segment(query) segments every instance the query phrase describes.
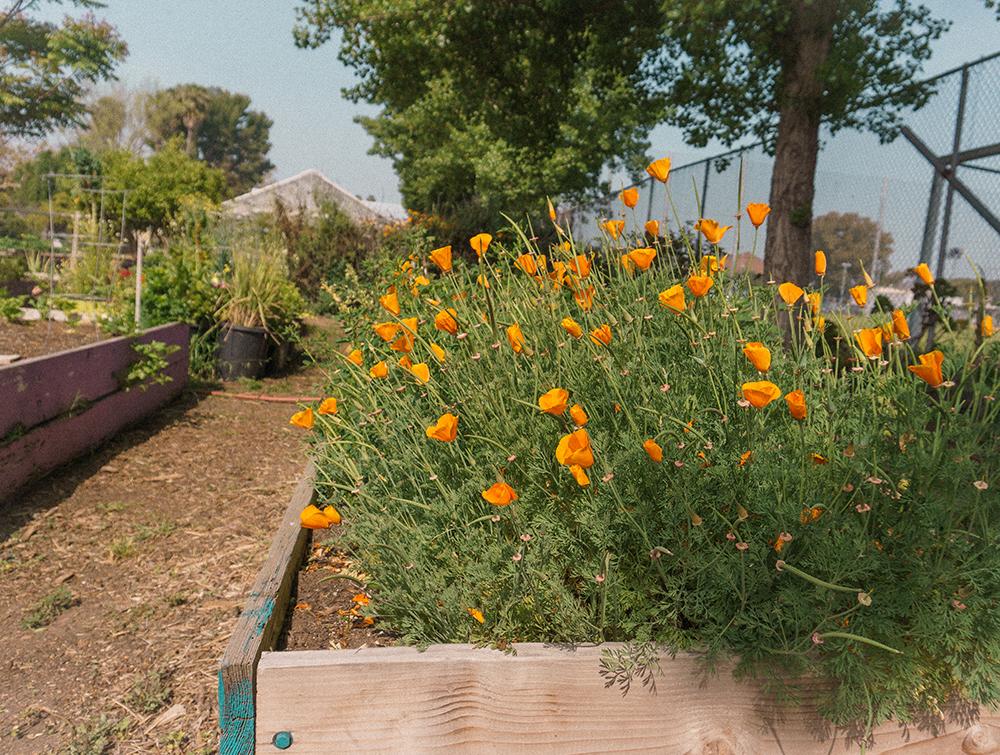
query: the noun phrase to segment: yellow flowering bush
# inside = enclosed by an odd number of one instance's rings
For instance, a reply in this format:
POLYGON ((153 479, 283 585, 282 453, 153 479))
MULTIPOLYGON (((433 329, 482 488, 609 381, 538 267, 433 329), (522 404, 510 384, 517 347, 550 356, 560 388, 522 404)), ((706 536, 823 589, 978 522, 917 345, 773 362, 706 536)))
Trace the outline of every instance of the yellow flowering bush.
POLYGON ((725 226, 702 220, 703 248, 686 238, 684 254, 608 223, 601 248, 580 248, 558 225, 558 242, 544 249, 516 228, 472 239, 471 250, 435 249, 428 257, 403 260, 354 323, 350 353, 331 369, 329 395, 338 399, 336 414, 312 416, 321 505, 333 505, 346 526, 340 537, 365 576, 372 601, 364 610, 403 643, 476 642, 505 647, 516 641, 632 641, 736 659, 739 669, 780 683, 804 675, 835 681, 824 712, 835 722, 871 726, 890 716, 906 719, 956 700, 997 702, 1000 647, 1000 551, 998 547, 998 345, 993 338, 949 332, 926 354, 912 342, 901 312, 846 319, 822 308, 823 286, 757 286, 726 271, 725 226))

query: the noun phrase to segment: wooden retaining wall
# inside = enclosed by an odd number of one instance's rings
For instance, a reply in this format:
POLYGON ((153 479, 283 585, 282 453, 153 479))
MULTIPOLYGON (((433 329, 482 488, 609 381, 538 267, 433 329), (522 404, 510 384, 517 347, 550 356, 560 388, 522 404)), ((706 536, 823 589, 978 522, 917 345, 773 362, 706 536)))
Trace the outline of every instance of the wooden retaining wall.
POLYGON ((175 323, 150 329, 137 336, 120 337, 0 367, 0 501, 26 483, 94 448, 112 437, 125 427, 143 418, 176 397, 188 382, 189 326, 175 323), (169 365, 164 373, 172 379, 164 384, 124 390, 122 385, 129 368, 138 359, 131 344, 159 341, 179 348, 167 358, 169 365))

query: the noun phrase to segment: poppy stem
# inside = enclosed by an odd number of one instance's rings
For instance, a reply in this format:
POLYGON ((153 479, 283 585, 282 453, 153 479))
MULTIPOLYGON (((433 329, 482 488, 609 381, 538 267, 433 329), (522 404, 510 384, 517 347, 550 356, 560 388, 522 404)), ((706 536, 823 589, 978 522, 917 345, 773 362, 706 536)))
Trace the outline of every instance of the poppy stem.
POLYGON ((834 638, 839 638, 861 642, 894 654, 902 654, 902 651, 896 649, 879 642, 856 634, 836 631, 826 632, 819 635, 821 639, 834 638))
POLYGON ((860 588, 834 584, 817 578, 783 561, 778 561, 776 566, 780 565, 778 571, 787 571, 817 586, 836 591, 852 593, 866 592, 860 588))

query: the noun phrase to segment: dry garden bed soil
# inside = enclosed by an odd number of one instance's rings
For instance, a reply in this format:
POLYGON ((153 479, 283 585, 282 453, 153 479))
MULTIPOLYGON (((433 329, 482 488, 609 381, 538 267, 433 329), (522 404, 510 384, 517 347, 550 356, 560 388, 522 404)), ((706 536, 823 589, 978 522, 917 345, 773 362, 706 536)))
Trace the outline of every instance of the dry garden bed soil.
POLYGON ((73 325, 52 321, 42 321, 19 323, 11 323, 0 321, 0 355, 18 355, 23 359, 40 356, 103 340, 108 337, 95 324, 83 324, 73 325))

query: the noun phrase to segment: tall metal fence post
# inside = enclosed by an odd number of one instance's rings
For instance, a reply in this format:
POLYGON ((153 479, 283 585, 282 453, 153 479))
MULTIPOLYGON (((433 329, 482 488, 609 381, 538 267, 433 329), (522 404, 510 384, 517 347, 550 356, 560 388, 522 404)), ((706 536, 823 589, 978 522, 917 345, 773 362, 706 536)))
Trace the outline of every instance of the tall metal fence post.
MULTIPOLYGON (((969 74, 968 66, 963 66, 961 73, 959 99, 953 141, 953 149, 949 169, 953 175, 957 173, 958 161, 958 153, 960 152, 969 74)), ((942 222, 941 236, 936 271, 936 277, 944 277, 951 218, 954 198, 954 186, 949 183, 946 196, 944 216, 942 222)))

